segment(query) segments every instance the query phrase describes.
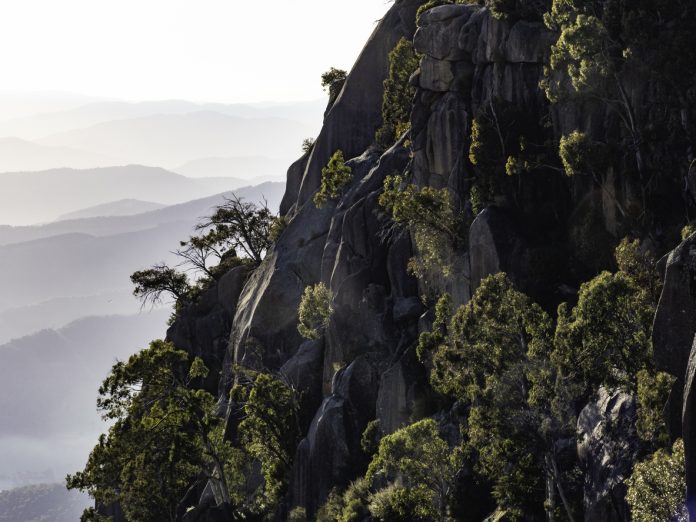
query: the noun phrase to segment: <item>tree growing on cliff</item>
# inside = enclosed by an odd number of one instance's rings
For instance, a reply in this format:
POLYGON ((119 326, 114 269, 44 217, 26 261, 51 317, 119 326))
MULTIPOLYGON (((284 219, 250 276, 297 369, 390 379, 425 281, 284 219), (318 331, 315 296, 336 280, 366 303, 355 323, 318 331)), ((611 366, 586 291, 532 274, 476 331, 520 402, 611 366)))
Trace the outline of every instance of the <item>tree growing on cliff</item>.
POLYGON ((571 406, 574 395, 568 383, 564 382, 549 361, 553 338, 552 323, 547 314, 527 297, 515 289, 504 273, 484 278, 470 302, 456 311, 447 328, 444 341, 438 343, 430 367, 430 381, 437 391, 456 400, 465 401, 471 408, 464 432, 469 446, 478 456, 477 470, 494 483, 493 495, 500 507, 514 520, 535 514, 542 517, 544 505, 549 513, 556 509, 556 498, 560 496, 562 508, 571 521, 575 512, 575 502, 568 492, 568 483, 558 466, 557 441, 574 434, 576 419, 571 406), (544 483, 552 484, 543 498, 544 483))
POLYGON ((176 300, 183 298, 189 292, 191 288, 186 275, 164 264, 158 264, 149 269, 134 272, 130 277, 131 281, 134 285, 133 294, 145 304, 149 303, 155 305, 161 302, 164 295, 168 295, 176 300))
POLYGON ((438 190, 431 187, 420 187, 406 183, 402 176, 389 176, 385 179, 383 191, 379 198, 379 205, 386 210, 397 225, 408 227, 413 233, 417 254, 409 262, 409 271, 424 281, 431 271, 438 271, 449 275, 451 268, 451 259, 453 252, 465 246, 466 236, 466 220, 463 213, 456 210, 449 190, 445 188, 438 190))
POLYGON ((302 297, 298 312, 299 318, 298 331, 305 338, 313 340, 319 339, 327 326, 330 318, 333 312, 333 308, 332 304, 333 296, 329 288, 323 282, 318 284, 306 287, 302 297))
POLYGON ((636 378, 641 369, 650 368, 652 350, 651 339, 652 323, 660 287, 660 283, 655 268, 655 262, 650 253, 641 251, 638 241, 623 240, 616 250, 615 255, 619 270, 615 273, 604 272, 581 286, 577 305, 570 311, 566 304, 559 306, 553 358, 565 375, 578 379, 591 390, 596 390, 600 386, 622 386, 635 392, 637 383, 636 378))
POLYGON ((314 202, 317 208, 322 208, 330 200, 334 200, 340 197, 346 188, 353 181, 352 169, 345 164, 345 160, 342 150, 337 150, 331 157, 327 166, 322 169, 321 185, 319 190, 314 196, 314 202))
POLYGON ((437 423, 431 419, 426 419, 410 425, 382 438, 377 454, 373 457, 365 478, 371 482, 380 477, 392 480, 399 476, 402 484, 374 494, 370 506, 371 512, 381 520, 399 520, 410 515, 412 520, 426 520, 430 518, 442 522, 446 521, 448 502, 454 489, 455 479, 461 468, 462 461, 460 450, 451 451, 446 442, 440 437, 437 423))
POLYGON ((250 387, 236 385, 231 392, 234 403, 242 409, 243 419, 239 425, 239 439, 245 451, 260 462, 264 481, 260 504, 261 512, 271 513, 279 502, 287 487, 292 461, 300 433, 297 414, 299 409, 298 399, 294 390, 281 381, 266 373, 259 373, 250 387))
POLYGON ((270 230, 275 217, 266 204, 257 205, 243 200, 234 194, 226 198, 224 203, 216 207, 212 215, 198 223, 196 229, 206 232, 205 238, 209 235, 213 240, 217 250, 224 252, 233 251, 250 259, 257 265, 261 263, 266 252, 271 245, 270 230))
POLYGON ((225 464, 236 456, 230 446, 219 435, 223 420, 214 415, 215 399, 208 392, 192 387, 192 381, 207 376, 207 369, 200 359, 191 360, 188 354, 163 341, 154 341, 149 348, 130 357, 128 362, 117 362, 100 388, 97 404, 104 418, 115 422, 107 434, 102 436, 90 455, 84 470, 67 477, 68 488, 86 491, 99 503, 108 504, 118 501, 129 520, 176 520, 180 513, 180 502, 191 485, 210 480, 214 484, 216 492, 227 502, 241 500, 233 486, 240 486, 243 468, 238 460, 233 467, 225 464))
POLYGON ((410 77, 417 69, 419 65, 419 60, 416 54, 411 41, 402 37, 389 55, 389 76, 384 82, 384 89, 382 107, 382 125, 378 130, 375 137, 377 144, 384 149, 391 147, 410 126, 410 115, 412 103, 416 90, 409 82, 410 77))
POLYGON ((347 78, 347 73, 345 70, 332 67, 330 69, 321 75, 321 85, 329 95, 330 98, 329 105, 332 105, 335 101, 340 93, 347 78))
POLYGON ((684 442, 679 438, 673 445, 671 453, 660 449, 644 461, 637 463, 634 467, 632 475, 627 481, 628 489, 626 499, 631 509, 631 520, 637 522, 657 522, 661 521, 684 522, 688 521, 688 514, 686 508, 686 488, 685 477, 684 442))

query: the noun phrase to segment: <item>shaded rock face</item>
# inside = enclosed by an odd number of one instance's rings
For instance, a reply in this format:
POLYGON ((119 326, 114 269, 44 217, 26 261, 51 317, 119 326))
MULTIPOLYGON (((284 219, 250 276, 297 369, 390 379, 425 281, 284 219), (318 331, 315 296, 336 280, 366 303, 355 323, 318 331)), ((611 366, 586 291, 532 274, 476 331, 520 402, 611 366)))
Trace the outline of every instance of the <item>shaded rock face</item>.
POLYGON ((635 430, 636 406, 635 398, 621 391, 610 392, 603 387, 595 400, 591 402, 581 411, 578 421, 578 456, 585 471, 584 498, 585 522, 600 522, 630 519, 625 499, 626 491, 625 481, 631 474, 633 464, 640 450, 640 441, 635 430))
MULTIPOLYGON (((680 437, 682 430, 682 397, 686 394, 684 390, 686 369, 689 361, 693 339, 696 332, 696 237, 692 236, 682 243, 674 250, 662 259, 659 264, 664 274, 664 284, 653 326, 653 349, 655 362, 658 369, 673 375, 676 379, 667 407, 670 432, 673 438, 680 437)), ((685 439, 685 448, 690 444, 685 439)))
POLYGON ((373 419, 378 385, 378 375, 375 367, 367 358, 360 356, 349 365, 336 373, 330 395, 323 401, 310 426, 306 437, 300 444, 295 456, 291 489, 291 505, 306 506, 308 515, 312 516, 325 500, 333 486, 345 487, 366 465, 366 458, 363 454, 360 445, 361 436, 368 422, 373 419))
POLYGON ((210 371, 204 386, 210 392, 216 394, 227 349, 229 333, 239 297, 249 275, 248 267, 241 266, 231 270, 201 296, 198 302, 181 311, 167 332, 166 340, 174 344, 177 348, 182 349, 195 356, 201 357, 210 371))
POLYGON ((379 23, 368 41, 350 73, 337 99, 326 115, 323 128, 316 141, 303 174, 302 181, 298 192, 288 192, 284 205, 294 199, 297 209, 306 203, 320 186, 321 170, 327 163, 332 154, 338 149, 343 150, 345 157, 350 158, 358 156, 372 144, 375 132, 381 124, 381 111, 383 83, 388 74, 388 55, 402 36, 411 40, 415 31, 415 13, 423 0, 398 0, 379 23))
POLYGON ((654 356, 658 368, 671 374, 683 381, 685 368, 688 362, 693 338, 696 331, 696 236, 691 236, 668 255, 664 261, 664 286, 655 318, 653 330, 654 356))

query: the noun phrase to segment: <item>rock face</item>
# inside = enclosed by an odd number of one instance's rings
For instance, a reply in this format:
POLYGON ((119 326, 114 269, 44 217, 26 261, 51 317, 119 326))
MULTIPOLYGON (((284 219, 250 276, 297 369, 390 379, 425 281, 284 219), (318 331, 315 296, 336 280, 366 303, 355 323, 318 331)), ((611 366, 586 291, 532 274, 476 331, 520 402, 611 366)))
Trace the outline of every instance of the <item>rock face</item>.
POLYGON ((210 372, 204 387, 212 393, 217 393, 220 376, 226 352, 229 333, 239 297, 249 275, 249 268, 241 266, 231 270, 201 296, 197 302, 179 313, 177 319, 171 326, 167 332, 166 340, 171 342, 177 347, 203 359, 210 372))
POLYGON ((284 209, 290 200, 294 200, 297 208, 305 204, 320 186, 321 170, 327 163, 332 154, 339 149, 343 150, 345 157, 350 158, 358 156, 372 144, 375 132, 381 124, 381 106, 384 81, 388 73, 388 55, 402 36, 411 40, 415 31, 415 14, 422 1, 418 0, 398 0, 377 26, 351 71, 337 99, 325 117, 323 129, 317 138, 305 169, 298 193, 287 192, 284 202, 284 209))
POLYGON ((685 368, 688 362, 693 338, 696 331, 696 236, 692 236, 667 255, 662 263, 664 267, 664 286, 655 319, 653 331, 653 341, 655 348, 655 360, 658 368, 671 374, 683 381, 685 368))
MULTIPOLYGON (((469 192, 477 172, 469 156, 473 121, 498 107, 513 109, 517 119, 537 129, 542 142, 579 128, 605 139, 606 112, 551 109, 539 85, 554 36, 542 23, 518 19, 498 20, 477 3, 444 5, 425 12, 416 31, 414 14, 423 0, 396 0, 373 34, 330 109, 313 149, 290 167, 281 211, 291 221, 258 269, 248 277, 230 273, 201 302, 170 329, 169 339, 202 357, 219 371, 219 383, 205 383, 219 391, 221 410, 225 410, 235 364, 275 373, 302 392, 301 423, 304 433, 293 460, 288 504, 283 510, 303 506, 311 517, 334 487, 342 487, 364 473, 368 461, 360 447, 360 437, 369 421, 378 419, 385 434, 429 415, 446 415, 430 400, 426 371, 414 355, 419 333, 429 327, 433 312, 423 290, 405 267, 415 250, 409 231, 396 228, 377 202, 386 176, 402 173, 418 186, 450 189, 455 208, 470 221, 467 237, 452 255, 453 273, 434 279, 437 292, 450 292, 456 305, 467 303, 484 277, 504 270, 522 291, 552 311, 589 272, 612 268, 611 252, 627 227, 617 210, 635 203, 635 190, 608 174, 601 188, 580 175, 577 179, 540 172, 507 176, 501 171, 498 190, 480 213, 469 192), (387 151, 376 150, 373 137, 381 122, 382 85, 388 70, 388 54, 401 37, 412 38, 423 59, 409 82, 415 87, 410 132, 387 151), (297 311, 304 288, 322 281, 332 291, 334 312, 321 339, 309 342, 299 337, 297 311), (318 209, 311 200, 320 183, 321 170, 335 150, 342 149, 354 178, 341 197, 318 209)), ((624 483, 639 447, 633 425, 636 406, 632 396, 604 391, 580 414, 578 454, 587 476, 584 486, 585 521, 627 520, 624 483)), ((655 323, 654 346, 658 366, 678 377, 682 386, 696 327, 696 239, 691 238, 666 259, 666 282, 655 323)), ((684 422, 692 424, 691 372, 686 393, 684 422)), ((238 420, 234 407, 227 408, 227 435, 234 434, 238 420)), ((687 439, 687 460, 696 455, 696 440, 687 439)))
POLYGON ((640 449, 640 442, 634 426, 636 414, 636 403, 634 398, 620 391, 610 392, 602 388, 597 399, 588 404, 581 412, 578 421, 578 455, 585 472, 584 496, 585 522, 604 522, 630 519, 627 507, 624 500, 626 492, 625 480, 630 476, 633 463, 640 449))

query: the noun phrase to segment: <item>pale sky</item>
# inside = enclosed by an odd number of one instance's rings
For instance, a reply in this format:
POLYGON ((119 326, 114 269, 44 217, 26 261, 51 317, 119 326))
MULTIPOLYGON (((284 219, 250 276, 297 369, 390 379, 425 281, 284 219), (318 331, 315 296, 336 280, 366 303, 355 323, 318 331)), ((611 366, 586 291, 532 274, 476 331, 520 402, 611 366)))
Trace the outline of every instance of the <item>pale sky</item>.
POLYGON ((181 99, 203 102, 226 102, 291 101, 315 99, 322 96, 319 75, 332 66, 350 69, 378 20, 391 5, 385 0, 0 0, 0 67, 3 89, 22 91, 57 90, 94 96, 132 100, 181 99))

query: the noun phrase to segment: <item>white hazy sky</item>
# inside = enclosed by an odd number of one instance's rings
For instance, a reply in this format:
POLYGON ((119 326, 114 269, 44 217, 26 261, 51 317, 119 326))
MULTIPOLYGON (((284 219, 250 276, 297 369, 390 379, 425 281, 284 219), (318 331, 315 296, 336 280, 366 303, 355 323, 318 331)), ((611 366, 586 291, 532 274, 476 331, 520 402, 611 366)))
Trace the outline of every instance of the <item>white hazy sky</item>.
POLYGON ((350 68, 377 21, 390 6, 385 0, 0 0, 0 69, 2 73, 2 89, 21 91, 57 90, 102 97, 136 100, 181 98, 196 101, 233 102, 290 101, 314 99, 322 96, 319 75, 331 66, 350 68))

